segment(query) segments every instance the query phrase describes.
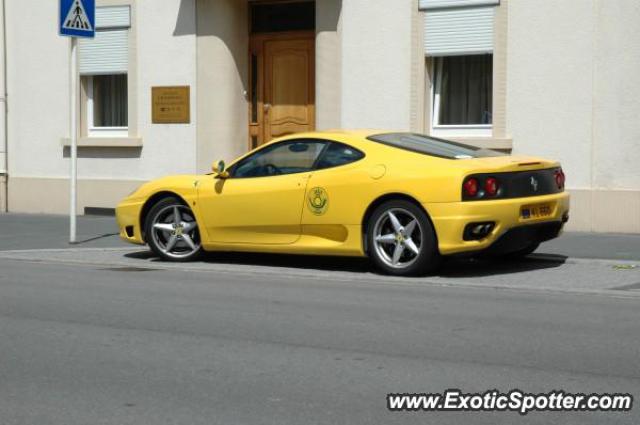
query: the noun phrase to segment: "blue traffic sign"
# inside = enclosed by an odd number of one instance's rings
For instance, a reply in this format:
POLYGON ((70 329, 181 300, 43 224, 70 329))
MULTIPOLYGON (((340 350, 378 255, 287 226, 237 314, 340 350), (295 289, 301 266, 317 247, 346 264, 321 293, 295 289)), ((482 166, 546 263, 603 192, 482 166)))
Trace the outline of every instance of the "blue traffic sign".
POLYGON ((95 0, 60 0, 59 34, 64 36, 88 38, 93 38, 95 35, 95 0))

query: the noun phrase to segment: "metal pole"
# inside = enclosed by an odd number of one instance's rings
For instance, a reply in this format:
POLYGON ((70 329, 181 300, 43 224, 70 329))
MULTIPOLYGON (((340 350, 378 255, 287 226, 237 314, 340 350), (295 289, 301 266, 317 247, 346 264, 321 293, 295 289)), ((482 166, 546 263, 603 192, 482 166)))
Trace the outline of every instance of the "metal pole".
POLYGON ((7 96, 6 73, 6 59, 7 55, 6 48, 6 23, 5 0, 0 0, 0 94, 0 213, 8 211, 8 154, 7 121, 7 96))
POLYGON ((77 206, 77 139, 78 133, 77 129, 78 117, 78 85, 77 40, 74 36, 71 39, 71 66, 70 97, 71 106, 70 111, 70 136, 71 140, 70 149, 70 224, 69 244, 75 244, 77 241, 77 230, 76 226, 77 206))

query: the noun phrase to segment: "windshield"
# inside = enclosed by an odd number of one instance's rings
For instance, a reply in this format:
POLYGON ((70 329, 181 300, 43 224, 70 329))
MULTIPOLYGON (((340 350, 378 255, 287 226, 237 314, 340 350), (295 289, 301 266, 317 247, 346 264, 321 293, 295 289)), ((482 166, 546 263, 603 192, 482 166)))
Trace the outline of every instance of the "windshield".
POLYGON ((419 134, 409 133, 388 133, 369 136, 369 140, 402 149, 433 156, 450 159, 465 159, 483 157, 504 156, 505 154, 500 152, 468 145, 460 143, 419 134))

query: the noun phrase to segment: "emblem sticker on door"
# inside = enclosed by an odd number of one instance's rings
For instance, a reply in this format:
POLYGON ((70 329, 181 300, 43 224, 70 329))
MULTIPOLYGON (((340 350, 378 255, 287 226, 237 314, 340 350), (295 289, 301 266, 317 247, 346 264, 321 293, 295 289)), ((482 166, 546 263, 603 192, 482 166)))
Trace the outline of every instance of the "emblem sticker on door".
POLYGON ((310 190, 308 194, 307 203, 308 207, 313 214, 317 215, 321 215, 325 214, 328 208, 329 202, 328 194, 324 188, 319 187, 315 187, 310 190))

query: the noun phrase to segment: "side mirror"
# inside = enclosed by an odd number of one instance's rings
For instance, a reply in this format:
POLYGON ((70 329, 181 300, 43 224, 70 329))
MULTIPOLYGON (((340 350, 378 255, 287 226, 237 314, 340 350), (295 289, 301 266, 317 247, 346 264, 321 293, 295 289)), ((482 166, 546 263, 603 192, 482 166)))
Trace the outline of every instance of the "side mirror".
POLYGON ((217 160, 219 161, 214 161, 212 165, 212 170, 214 174, 216 174, 217 177, 222 178, 227 178, 229 177, 229 173, 225 170, 225 162, 222 160, 217 160))

